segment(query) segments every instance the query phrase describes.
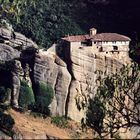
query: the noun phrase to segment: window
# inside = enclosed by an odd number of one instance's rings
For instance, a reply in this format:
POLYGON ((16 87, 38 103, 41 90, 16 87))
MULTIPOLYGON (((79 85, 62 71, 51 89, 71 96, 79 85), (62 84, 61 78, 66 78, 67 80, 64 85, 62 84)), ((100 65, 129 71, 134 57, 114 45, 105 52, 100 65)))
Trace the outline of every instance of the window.
POLYGON ((99 50, 99 52, 102 52, 103 51, 103 47, 100 47, 99 50))
POLYGON ((89 38, 87 41, 87 46, 92 46, 92 42, 89 38))
POLYGON ((87 42, 81 42, 82 47, 83 46, 87 46, 87 42))
POLYGON ((116 44, 116 41, 111 42, 114 44, 116 44))
POLYGON ((99 45, 102 45, 102 41, 99 41, 95 44, 99 45))
POLYGON ((115 51, 118 50, 118 46, 113 46, 113 50, 115 51))
POLYGON ((92 41, 91 40, 87 40, 83 42, 81 42, 82 47, 83 46, 92 46, 92 41))

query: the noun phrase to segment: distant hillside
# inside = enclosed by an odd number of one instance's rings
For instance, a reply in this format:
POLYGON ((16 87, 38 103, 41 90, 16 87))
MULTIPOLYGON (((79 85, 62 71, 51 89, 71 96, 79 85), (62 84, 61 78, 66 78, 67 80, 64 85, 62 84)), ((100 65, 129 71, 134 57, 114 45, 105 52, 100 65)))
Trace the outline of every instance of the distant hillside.
POLYGON ((89 28, 94 27, 98 28, 98 32, 116 32, 121 33, 127 35, 133 39, 138 38, 140 41, 140 29, 139 27, 140 23, 139 19, 140 15, 139 1, 137 0, 132 1, 124 0, 70 0, 72 1, 64 0, 42 0, 30 1, 24 0, 18 1, 19 5, 15 5, 19 8, 14 11, 20 11, 20 14, 14 14, 10 15, 15 6, 14 0, 11 1, 9 1, 9 7, 11 6, 12 8, 9 8, 9 14, 3 12, 1 17, 9 20, 14 26, 15 30, 22 33, 31 38, 35 41, 42 47, 48 48, 53 43, 57 41, 62 37, 66 35, 77 34, 82 34, 88 31, 89 28), (13 8, 12 4, 14 5, 13 8))

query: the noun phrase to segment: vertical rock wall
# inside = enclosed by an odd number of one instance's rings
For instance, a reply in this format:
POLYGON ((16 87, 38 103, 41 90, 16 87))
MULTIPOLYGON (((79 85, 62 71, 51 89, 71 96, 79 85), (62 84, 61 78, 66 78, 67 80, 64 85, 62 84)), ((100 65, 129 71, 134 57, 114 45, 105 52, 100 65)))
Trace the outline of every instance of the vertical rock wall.
POLYGON ((71 49, 66 49, 66 52, 64 50, 65 56, 65 62, 56 55, 54 47, 52 50, 52 48, 47 51, 41 51, 36 55, 34 71, 34 75, 35 81, 43 81, 43 82, 51 84, 55 92, 55 96, 53 101, 50 107, 53 114, 56 115, 66 115, 72 119, 76 121, 80 122, 83 116, 84 118, 85 114, 85 110, 78 110, 76 103, 76 97, 82 97, 84 100, 83 96, 89 97, 94 97, 94 96, 96 92, 95 82, 96 78, 96 71, 98 70, 104 72, 105 74, 109 74, 114 73, 121 68, 123 64, 115 59, 110 58, 102 55, 96 54, 91 50, 88 47, 87 51, 86 48, 82 49, 75 48, 72 52, 67 52, 67 51, 71 49))
POLYGON ((55 54, 39 52, 36 56, 35 63, 34 71, 34 75, 35 81, 41 81, 51 85, 53 87, 55 94, 54 99, 50 107, 51 111, 53 115, 58 115, 62 116, 65 115, 65 106, 67 98, 69 86, 70 85, 71 77, 68 71, 67 72, 66 64, 57 56, 55 54))
POLYGON ((97 75, 96 76, 96 71, 102 71, 104 75, 105 74, 111 74, 116 72, 121 68, 123 64, 115 59, 107 57, 106 56, 94 53, 93 49, 91 48, 86 49, 86 47, 82 49, 75 48, 72 52, 70 56, 72 63, 71 62, 71 67, 74 78, 75 79, 71 82, 70 91, 68 110, 68 116, 73 119, 80 122, 83 116, 84 118, 85 114, 85 110, 80 110, 80 111, 77 109, 76 100, 75 98, 77 95, 84 99, 84 96, 89 97, 87 96, 93 97, 96 93, 96 85, 95 83, 97 75))

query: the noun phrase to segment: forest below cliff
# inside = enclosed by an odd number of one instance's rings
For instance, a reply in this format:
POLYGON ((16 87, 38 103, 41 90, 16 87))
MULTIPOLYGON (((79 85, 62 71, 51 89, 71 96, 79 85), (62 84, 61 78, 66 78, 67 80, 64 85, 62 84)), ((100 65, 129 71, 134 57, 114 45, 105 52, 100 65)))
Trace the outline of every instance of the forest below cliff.
POLYGON ((49 48, 53 43, 57 41, 62 37, 66 35, 71 35, 87 33, 90 27, 94 27, 98 29, 98 32, 115 32, 123 34, 131 37, 134 41, 138 41, 140 37, 140 32, 139 23, 140 25, 139 16, 140 11, 139 6, 139 1, 137 0, 131 1, 123 0, 70 0, 72 1, 64 0, 30 0, 32 1, 24 0, 0 0, 1 5, 0 8, 1 15, 0 20, 5 19, 12 24, 15 30, 22 33, 36 41, 38 45, 45 48, 49 48))

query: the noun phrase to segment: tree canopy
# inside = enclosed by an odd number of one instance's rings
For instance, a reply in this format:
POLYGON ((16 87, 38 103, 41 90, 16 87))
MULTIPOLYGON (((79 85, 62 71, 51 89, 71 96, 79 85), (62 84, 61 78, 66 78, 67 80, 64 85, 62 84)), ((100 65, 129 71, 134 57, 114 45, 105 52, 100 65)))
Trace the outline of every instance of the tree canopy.
POLYGON ((6 1, 2 1, 1 8, 1 18, 8 19, 8 20, 13 26, 15 30, 24 34, 28 37, 31 38, 38 43, 39 46, 42 47, 47 48, 51 46, 52 44, 57 42, 57 40, 64 36, 74 34, 79 34, 83 33, 79 26, 72 18, 70 12, 71 6, 72 6, 70 2, 64 2, 64 0, 58 0, 60 1, 54 0, 30 0, 32 1, 24 0, 8 0, 6 1))
POLYGON ((87 111, 87 116, 86 121, 87 119, 87 125, 94 129, 99 135, 100 137, 104 137, 109 135, 112 139, 117 133, 118 135, 119 129, 121 129, 127 130, 129 128, 136 127, 140 127, 140 117, 139 119, 140 113, 140 76, 139 71, 140 69, 138 65, 139 64, 133 63, 131 65, 123 66, 119 73, 118 73, 111 75, 106 76, 102 79, 99 75, 97 92, 93 99, 89 99, 89 105, 87 111))

